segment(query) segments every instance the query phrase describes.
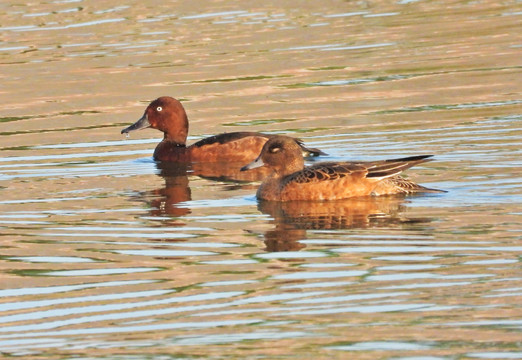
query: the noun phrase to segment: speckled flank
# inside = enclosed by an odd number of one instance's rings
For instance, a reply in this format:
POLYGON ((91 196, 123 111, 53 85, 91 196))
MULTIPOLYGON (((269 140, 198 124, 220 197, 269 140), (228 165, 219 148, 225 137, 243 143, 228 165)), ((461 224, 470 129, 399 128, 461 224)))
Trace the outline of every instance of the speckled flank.
POLYGON ((257 195, 260 199, 276 201, 307 200, 338 200, 353 197, 370 195, 375 187, 379 180, 365 178, 363 172, 358 172, 336 179, 328 179, 324 178, 309 182, 286 181, 286 178, 280 178, 273 175, 262 184, 258 190, 257 195))

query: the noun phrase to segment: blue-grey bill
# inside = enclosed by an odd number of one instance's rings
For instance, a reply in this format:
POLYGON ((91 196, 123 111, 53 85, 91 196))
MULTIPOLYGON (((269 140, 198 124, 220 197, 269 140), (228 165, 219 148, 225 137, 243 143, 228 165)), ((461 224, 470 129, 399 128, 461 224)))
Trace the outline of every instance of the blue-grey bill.
POLYGON ((121 131, 121 134, 128 133, 132 131, 147 128, 151 126, 146 113, 140 118, 140 119, 130 126, 126 128, 121 131))
POLYGON ((261 167, 265 165, 260 156, 257 159, 250 163, 244 166, 240 169, 240 171, 244 171, 256 168, 261 167))

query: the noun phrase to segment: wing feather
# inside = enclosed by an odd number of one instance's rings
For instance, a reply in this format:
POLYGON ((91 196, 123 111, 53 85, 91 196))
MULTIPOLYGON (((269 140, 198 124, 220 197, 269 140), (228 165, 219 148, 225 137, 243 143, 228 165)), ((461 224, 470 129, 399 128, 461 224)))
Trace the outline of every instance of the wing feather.
POLYGON ((433 155, 423 155, 419 156, 416 156, 397 159, 386 160, 372 163, 368 168, 368 178, 385 178, 392 177, 399 174, 405 170, 418 164, 426 162, 432 159, 428 159, 433 155))
POLYGON ((285 182, 308 183, 335 180, 348 176, 358 176, 376 179, 390 178, 399 174, 403 171, 413 166, 430 160, 431 155, 416 156, 375 162, 340 162, 342 163, 328 162, 318 163, 286 177, 285 182))
POLYGON ((367 171, 365 167, 359 164, 353 163, 344 163, 324 162, 309 167, 290 175, 285 178, 285 182, 306 183, 326 181, 335 180, 358 173, 362 176, 366 175, 367 171))

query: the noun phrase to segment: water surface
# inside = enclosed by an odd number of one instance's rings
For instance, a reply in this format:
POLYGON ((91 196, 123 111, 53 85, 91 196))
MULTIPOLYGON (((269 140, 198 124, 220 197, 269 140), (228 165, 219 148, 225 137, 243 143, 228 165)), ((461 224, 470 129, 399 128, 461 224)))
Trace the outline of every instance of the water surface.
POLYGON ((143 2, 87 2, 79 0, 24 4, 7 0, 0 7, 2 18, 0 48, 1 87, 0 96, 0 350, 5 358, 44 359, 189 359, 520 359, 521 301, 521 156, 520 7, 518 2, 419 1, 230 3, 216 1, 171 3, 143 2), (238 178, 218 166, 179 167, 153 162, 151 155, 162 134, 146 129, 125 138, 119 130, 138 119, 149 101, 163 94, 179 98, 186 107, 191 124, 189 142, 220 132, 249 130, 292 135, 330 154, 324 160, 370 160, 433 153, 436 160, 408 170, 409 177, 424 185, 449 191, 444 194, 350 200, 332 203, 274 204, 255 201, 256 176, 238 178))

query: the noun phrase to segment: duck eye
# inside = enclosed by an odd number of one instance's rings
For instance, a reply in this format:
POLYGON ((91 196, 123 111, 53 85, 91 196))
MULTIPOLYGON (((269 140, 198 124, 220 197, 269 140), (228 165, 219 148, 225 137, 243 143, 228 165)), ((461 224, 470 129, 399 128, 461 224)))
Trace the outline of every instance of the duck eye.
POLYGON ((163 111, 162 110, 162 107, 160 106, 159 106, 155 109, 159 112, 163 111))
POLYGON ((276 153, 280 151, 280 148, 278 147, 274 147, 269 149, 270 153, 276 153))

